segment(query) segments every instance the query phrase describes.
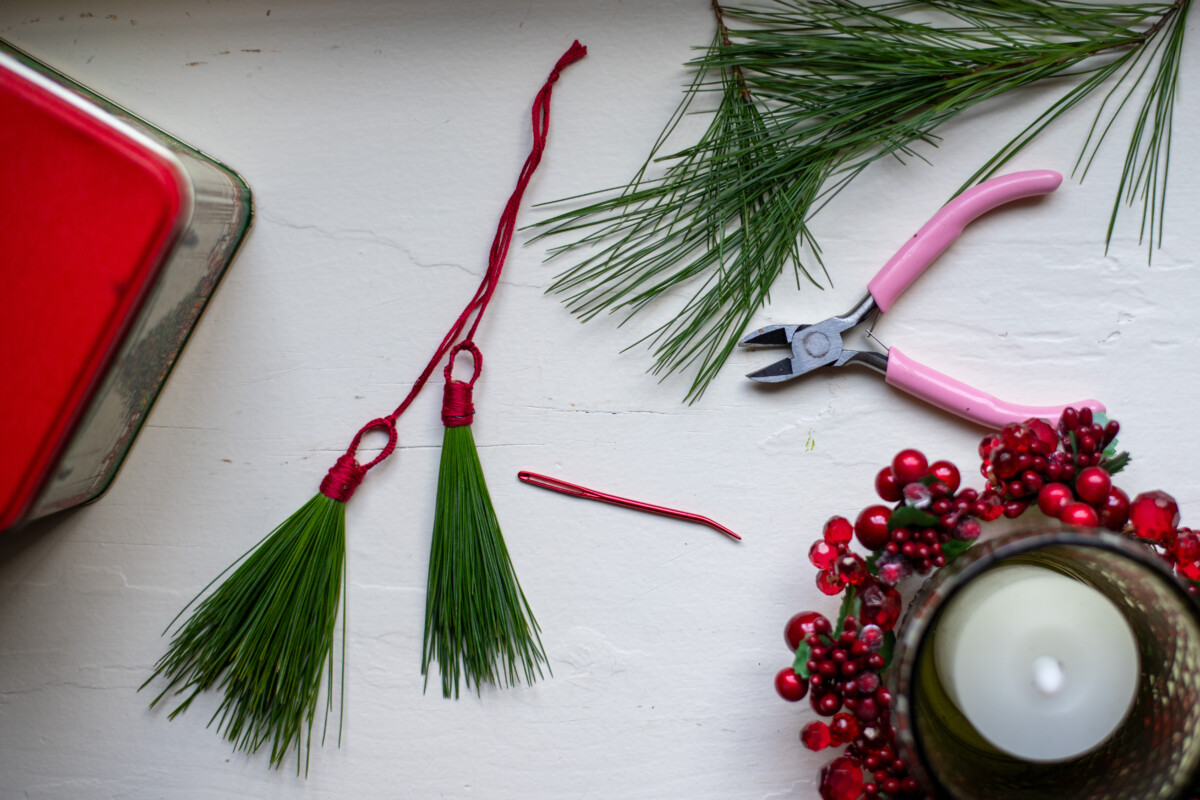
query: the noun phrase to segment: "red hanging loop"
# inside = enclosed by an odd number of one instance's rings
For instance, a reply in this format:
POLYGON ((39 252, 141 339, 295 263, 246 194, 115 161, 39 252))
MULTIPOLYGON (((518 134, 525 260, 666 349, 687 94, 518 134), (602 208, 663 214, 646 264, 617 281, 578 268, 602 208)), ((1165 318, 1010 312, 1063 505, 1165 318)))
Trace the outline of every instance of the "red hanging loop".
POLYGON ((441 417, 445 427, 460 427, 472 424, 474 412, 473 399, 473 387, 481 372, 482 362, 482 355, 473 342, 466 340, 451 349, 444 372, 445 380, 441 417), (474 369, 470 381, 461 381, 451 378, 456 356, 461 352, 469 352, 473 359, 474 369))
POLYGON ((448 332, 400 405, 388 416, 371 421, 360 430, 345 454, 340 457, 321 484, 321 492, 337 499, 348 499, 368 471, 392 453, 396 443, 396 421, 412 403, 423 388, 439 362, 449 353, 450 361, 445 370, 447 381, 443 404, 443 421, 449 426, 469 425, 474 416, 470 390, 478 376, 482 358, 472 341, 487 306, 499 282, 500 275, 516 226, 516 217, 525 190, 542 157, 548 133, 550 104, 554 83, 559 79, 561 70, 585 56, 588 50, 576 40, 559 59, 532 105, 533 144, 517 180, 516 186, 502 213, 489 256, 488 265, 480 285, 472 298, 448 332), (354 456, 363 434, 376 429, 387 430, 389 438, 388 444, 375 459, 360 466, 354 456), (475 362, 475 373, 469 383, 450 379, 454 356, 461 351, 471 352, 475 362), (474 314, 474 319, 465 337, 463 333, 474 314), (462 337, 462 343, 454 345, 462 337))
POLYGON ((369 470, 390 455, 396 447, 398 436, 394 421, 387 418, 379 418, 369 422, 357 432, 346 452, 338 458, 321 483, 319 491, 330 498, 344 502, 348 501, 369 470), (377 456, 367 464, 359 464, 356 453, 363 436, 371 430, 385 430, 388 436, 388 441, 377 456))

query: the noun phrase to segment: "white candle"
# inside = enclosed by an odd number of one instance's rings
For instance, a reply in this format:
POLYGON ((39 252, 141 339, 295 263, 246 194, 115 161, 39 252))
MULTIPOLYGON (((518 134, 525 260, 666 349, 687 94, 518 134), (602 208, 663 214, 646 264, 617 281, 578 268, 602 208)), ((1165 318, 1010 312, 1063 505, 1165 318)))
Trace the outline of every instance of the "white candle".
POLYGON ((1036 762, 1061 762, 1080 756, 1103 744, 1124 720, 1136 697, 1140 664, 1134 632, 1116 606, 1097 590, 1052 570, 1027 565, 1011 565, 983 573, 949 601, 937 624, 934 642, 935 664, 944 689, 966 718, 985 739, 1000 750, 1020 759, 1036 762))

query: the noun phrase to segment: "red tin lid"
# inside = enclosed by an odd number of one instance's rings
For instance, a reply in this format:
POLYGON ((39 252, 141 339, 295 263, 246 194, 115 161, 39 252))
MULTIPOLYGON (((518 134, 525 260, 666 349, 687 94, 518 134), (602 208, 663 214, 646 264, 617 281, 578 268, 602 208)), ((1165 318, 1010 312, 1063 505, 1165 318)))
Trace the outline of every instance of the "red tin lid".
POLYGON ((4 154, 0 188, 0 531, 16 522, 36 496, 133 318, 190 215, 191 189, 185 171, 168 151, 89 103, 12 60, 0 58, 0 153, 4 154))

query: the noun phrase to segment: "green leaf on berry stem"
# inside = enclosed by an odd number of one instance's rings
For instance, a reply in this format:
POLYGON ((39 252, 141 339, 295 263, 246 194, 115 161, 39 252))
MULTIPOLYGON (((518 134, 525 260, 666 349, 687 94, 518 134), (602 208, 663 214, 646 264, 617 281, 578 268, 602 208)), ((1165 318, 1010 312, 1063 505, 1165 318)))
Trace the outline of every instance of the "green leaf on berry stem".
POLYGON ((1114 475, 1122 471, 1131 462, 1131 457, 1128 452, 1124 451, 1111 457, 1107 457, 1101 461, 1100 466, 1106 470, 1110 475, 1114 475))
POLYGON ((888 519, 888 530, 891 531, 901 527, 908 528, 916 528, 933 527, 937 522, 937 517, 921 509, 911 506, 902 505, 892 511, 888 519))
POLYGON ((878 560, 884 551, 880 550, 872 553, 865 561, 865 565, 868 571, 874 576, 878 576, 879 569, 877 563, 878 560))
POLYGON ((952 539, 942 544, 942 552, 947 564, 961 555, 974 543, 974 542, 955 539, 952 539))
POLYGON ((884 660, 884 669, 891 665, 896 642, 896 636, 894 631, 888 631, 884 637, 883 643, 879 651, 884 660))
POLYGON ((811 672, 808 670, 807 663, 810 659, 811 648, 806 639, 802 640, 796 650, 793 666, 793 670, 801 679, 806 680, 811 676, 811 672))
POLYGON ((839 611, 836 625, 834 631, 834 639, 843 632, 843 625, 846 617, 853 612, 857 612, 856 603, 857 599, 857 591, 856 586, 850 585, 846 587, 846 593, 839 611))
MULTIPOLYGON (((1104 460, 1110 460, 1117 457, 1117 440, 1115 437, 1104 449, 1102 455, 1104 460)), ((1094 412, 1094 422, 1104 428, 1108 424, 1109 420, 1108 416, 1103 412, 1094 412)))

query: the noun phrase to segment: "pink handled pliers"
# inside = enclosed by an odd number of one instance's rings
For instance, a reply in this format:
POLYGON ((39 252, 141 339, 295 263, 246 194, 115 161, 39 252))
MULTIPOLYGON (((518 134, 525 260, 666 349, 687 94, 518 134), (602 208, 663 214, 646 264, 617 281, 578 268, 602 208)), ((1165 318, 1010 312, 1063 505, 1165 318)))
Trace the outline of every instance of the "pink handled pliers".
MULTIPOLYGON (((792 355, 747 376, 755 381, 770 382, 787 381, 825 365, 861 364, 884 374, 887 383, 945 410, 991 428, 1036 417, 1056 421, 1066 406, 1026 406, 1005 402, 909 359, 894 346, 885 353, 844 349, 842 335, 877 310, 887 312, 906 288, 961 234, 967 224, 993 208, 1018 199, 1053 192, 1060 184, 1063 176, 1048 169, 1015 173, 990 179, 956 197, 935 214, 883 267, 868 285, 868 294, 851 312, 811 325, 774 325, 760 329, 739 341, 742 346, 790 346, 792 355)), ((1103 412, 1104 406, 1092 399, 1069 405, 1103 412)))

